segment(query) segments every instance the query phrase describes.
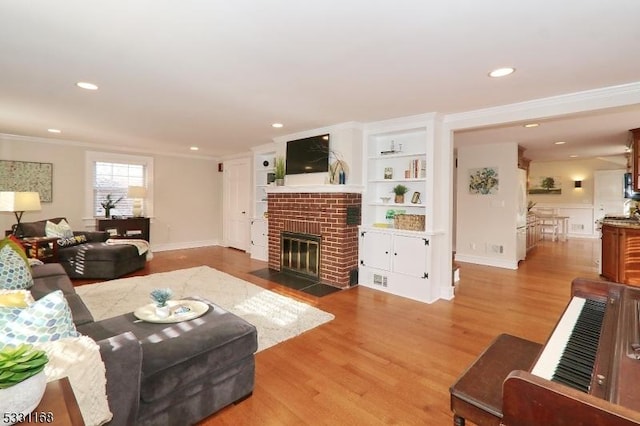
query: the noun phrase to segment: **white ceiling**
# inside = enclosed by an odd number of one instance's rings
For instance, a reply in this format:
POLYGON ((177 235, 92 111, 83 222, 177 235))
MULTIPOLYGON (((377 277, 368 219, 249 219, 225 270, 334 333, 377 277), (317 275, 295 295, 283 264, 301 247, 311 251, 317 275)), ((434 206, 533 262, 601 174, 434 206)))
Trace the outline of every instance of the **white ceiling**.
MULTIPOLYGON (((393 2, 372 0, 272 1, 167 0, 0 0, 0 133, 62 139, 121 149, 189 154, 188 146, 197 145, 202 156, 228 156, 271 141, 273 137, 350 121, 367 122, 429 112, 457 113, 640 81, 640 55, 636 54, 640 38, 640 0, 542 0, 525 2, 509 0, 397 0, 393 2), (515 74, 501 79, 488 79, 487 72, 501 66, 516 66, 515 74), (95 93, 74 87, 77 81, 89 81, 101 86, 95 93), (48 127, 62 129, 60 136, 47 133, 48 127), (283 129, 273 129, 270 124, 277 121, 285 124, 283 129)), ((536 129, 524 129, 520 123, 514 126, 456 133, 456 144, 515 141, 527 148, 527 156, 535 160, 566 158, 569 153, 583 156, 604 156, 619 153, 626 141, 626 130, 640 126, 640 105, 602 113, 546 120, 536 129), (568 141, 561 149, 551 143, 558 140, 568 141)))

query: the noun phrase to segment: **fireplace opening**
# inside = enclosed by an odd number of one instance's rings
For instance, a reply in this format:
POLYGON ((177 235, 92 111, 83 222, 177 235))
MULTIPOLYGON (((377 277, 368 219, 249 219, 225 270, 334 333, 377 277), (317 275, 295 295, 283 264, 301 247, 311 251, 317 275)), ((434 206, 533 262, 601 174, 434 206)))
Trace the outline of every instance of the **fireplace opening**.
POLYGON ((295 274, 314 279, 319 281, 320 265, 320 247, 321 237, 317 235, 286 232, 281 232, 281 271, 295 274))

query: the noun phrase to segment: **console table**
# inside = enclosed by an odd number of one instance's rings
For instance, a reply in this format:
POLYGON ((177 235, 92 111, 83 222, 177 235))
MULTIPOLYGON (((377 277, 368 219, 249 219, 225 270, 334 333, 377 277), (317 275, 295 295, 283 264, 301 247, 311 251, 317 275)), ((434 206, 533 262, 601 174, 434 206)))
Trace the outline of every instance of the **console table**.
POLYGON ((111 238, 125 238, 142 239, 150 242, 150 219, 146 217, 132 217, 130 218, 112 219, 100 218, 96 219, 96 229, 100 231, 105 231, 109 232, 111 238))

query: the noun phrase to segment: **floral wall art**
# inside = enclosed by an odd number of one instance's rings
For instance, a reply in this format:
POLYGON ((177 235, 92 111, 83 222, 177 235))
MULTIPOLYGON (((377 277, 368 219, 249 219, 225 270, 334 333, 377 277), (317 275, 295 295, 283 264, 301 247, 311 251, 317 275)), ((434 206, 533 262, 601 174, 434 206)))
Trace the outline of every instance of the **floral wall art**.
POLYGON ((52 189, 53 167, 53 163, 45 163, 16 161, 0 160, 0 191, 39 192, 41 202, 52 202, 52 189))
POLYGON ((474 194, 489 195, 498 193, 499 187, 499 175, 497 167, 485 167, 479 168, 469 169, 469 193, 474 194))

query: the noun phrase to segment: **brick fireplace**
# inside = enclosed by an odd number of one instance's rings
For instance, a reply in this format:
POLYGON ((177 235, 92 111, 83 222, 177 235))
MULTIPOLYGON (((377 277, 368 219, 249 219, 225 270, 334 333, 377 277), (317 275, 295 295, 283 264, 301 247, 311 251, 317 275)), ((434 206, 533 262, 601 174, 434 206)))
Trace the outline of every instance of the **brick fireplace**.
POLYGON ((319 237, 320 245, 319 282, 342 288, 355 284, 358 266, 358 226, 360 222, 361 194, 357 192, 323 192, 308 191, 291 187, 277 187, 268 192, 268 261, 270 269, 282 271, 282 235, 294 234, 319 237))

